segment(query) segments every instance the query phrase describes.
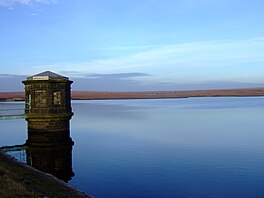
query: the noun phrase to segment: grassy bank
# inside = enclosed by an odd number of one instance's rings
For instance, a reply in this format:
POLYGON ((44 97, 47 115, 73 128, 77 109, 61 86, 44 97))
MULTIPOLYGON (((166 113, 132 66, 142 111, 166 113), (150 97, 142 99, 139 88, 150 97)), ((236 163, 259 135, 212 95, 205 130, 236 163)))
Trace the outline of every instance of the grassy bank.
POLYGON ((11 157, 1 152, 0 153, 0 198, 23 197, 27 198, 44 197, 61 197, 70 198, 74 197, 79 198, 90 197, 72 187, 51 175, 43 173, 35 169, 17 161, 11 157))

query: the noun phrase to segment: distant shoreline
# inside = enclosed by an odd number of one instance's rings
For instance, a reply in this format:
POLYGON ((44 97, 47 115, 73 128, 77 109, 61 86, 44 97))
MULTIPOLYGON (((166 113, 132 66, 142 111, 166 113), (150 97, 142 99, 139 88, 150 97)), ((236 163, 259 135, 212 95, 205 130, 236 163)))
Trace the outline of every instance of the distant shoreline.
MULTIPOLYGON (((196 90, 174 91, 157 91, 135 92, 115 92, 97 91, 99 92, 93 91, 72 91, 72 100, 101 100, 124 99, 151 99, 174 98, 178 98, 201 97, 235 97, 258 96, 264 96, 264 88, 242 88, 240 89, 227 89, 205 90, 196 90)), ((13 101, 24 101, 24 92, 0 92, 0 102, 13 101)))

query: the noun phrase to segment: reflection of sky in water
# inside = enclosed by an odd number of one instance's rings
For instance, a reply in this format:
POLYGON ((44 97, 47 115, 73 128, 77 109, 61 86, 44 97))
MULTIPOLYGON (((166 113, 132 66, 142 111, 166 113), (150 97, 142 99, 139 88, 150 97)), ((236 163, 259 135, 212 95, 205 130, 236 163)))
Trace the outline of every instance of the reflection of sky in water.
POLYGON ((0 144, 1 146, 12 145, 23 144, 27 138, 27 124, 25 120, 24 119, 21 119, 17 120, 0 120, 0 134, 1 132, 0 144))
POLYGON ((232 147, 262 147, 262 123, 264 116, 264 98, 205 98, 195 98, 193 99, 159 100, 151 100, 103 101, 90 101, 80 104, 79 103, 73 104, 75 115, 72 122, 73 128, 78 133, 80 129, 94 131, 99 133, 124 134, 128 136, 154 141, 168 143, 183 145, 204 147, 209 146, 232 147), (254 144, 249 145, 247 141, 254 141, 254 144), (222 103, 223 108, 220 108, 222 103))
MULTIPOLYGON (((97 198, 104 197, 204 197, 264 197, 264 129, 263 125, 264 111, 264 97, 243 98, 201 98, 179 99, 145 100, 121 100, 73 101, 73 107, 74 115, 71 121, 71 135, 75 143, 73 150, 73 169, 76 175, 69 183, 87 193, 93 195, 97 198)), ((0 140, 1 145, 19 144, 25 142, 26 136, 26 122, 22 120, 5 120, 0 122, 2 136, 0 140)))
POLYGON ((264 143, 263 123, 264 113, 264 98, 203 98, 181 99, 146 100, 87 101, 77 102, 73 104, 75 115, 72 120, 72 135, 75 142, 74 155, 74 168, 76 175, 70 183, 98 197, 236 197, 247 197, 251 196, 262 197, 264 177, 264 143))

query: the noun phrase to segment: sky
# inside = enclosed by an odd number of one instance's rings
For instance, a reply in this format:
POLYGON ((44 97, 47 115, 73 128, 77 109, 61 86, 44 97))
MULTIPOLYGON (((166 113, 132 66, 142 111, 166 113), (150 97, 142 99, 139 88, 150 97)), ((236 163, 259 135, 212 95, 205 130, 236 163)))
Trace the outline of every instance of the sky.
POLYGON ((74 80, 73 89, 78 90, 107 91, 137 91, 230 88, 264 87, 264 0, 0 0, 0 91, 23 91, 23 85, 20 81, 27 77, 47 70, 67 76, 74 80))

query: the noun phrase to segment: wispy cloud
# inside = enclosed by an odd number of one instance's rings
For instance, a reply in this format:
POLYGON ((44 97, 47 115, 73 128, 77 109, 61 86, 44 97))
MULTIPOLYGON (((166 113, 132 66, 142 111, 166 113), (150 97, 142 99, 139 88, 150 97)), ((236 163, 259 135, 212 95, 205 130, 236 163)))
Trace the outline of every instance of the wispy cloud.
MULTIPOLYGON (((72 74, 80 73, 72 71, 68 73, 71 80, 75 81, 72 86, 73 90, 78 90, 101 91, 149 91, 184 90, 207 89, 213 89, 236 88, 244 88, 263 87, 264 83, 244 83, 236 82, 220 81, 216 81, 208 82, 208 81, 192 83, 165 82, 157 81, 148 82, 139 80, 137 77, 146 76, 151 78, 150 74, 138 73, 128 73, 106 74, 86 74, 87 77, 83 76, 76 76, 72 74)), ((19 91, 24 91, 24 86, 21 81, 26 79, 27 75, 0 74, 0 84, 2 85, 0 88, 0 92, 19 91)), ((60 74, 66 74, 61 72, 60 72, 60 74)))
POLYGON ((153 76, 153 75, 146 73, 135 72, 125 73, 111 73, 107 74, 99 73, 85 73, 77 71, 60 71, 61 74, 73 77, 83 78, 96 79, 114 79, 118 80, 123 79, 133 79, 141 77, 149 77, 153 76))
POLYGON ((25 75, 21 75, 5 74, 0 74, 0 85, 1 83, 0 91, 4 92, 17 91, 23 91, 24 87, 24 86, 21 81, 26 79, 26 76, 25 75))
MULTIPOLYGON (((211 80, 210 76, 214 77, 228 74, 240 74, 241 76, 249 74, 245 70, 245 67, 256 73, 261 72, 262 71, 253 71, 253 68, 264 63, 264 37, 259 38, 255 38, 242 40, 230 41, 223 40, 219 41, 208 41, 160 46, 153 46, 137 53, 134 52, 127 55, 113 58, 91 60, 86 62, 74 63, 58 63, 51 65, 45 65, 29 68, 32 72, 49 69, 57 71, 71 71, 72 68, 81 73, 102 73, 106 74, 119 73, 132 73, 136 71, 142 73, 150 73, 158 77, 168 77, 168 76, 179 79, 183 78, 183 76, 187 74, 190 79, 191 74, 197 74, 198 78, 200 70, 215 72, 208 75, 205 77, 211 80), (222 73, 217 73, 217 71, 221 70, 222 73), (244 69, 239 70, 242 66, 244 69)), ((205 76, 200 76, 201 78, 205 76)))
POLYGON ((108 74, 89 74, 85 75, 85 77, 92 78, 105 78, 118 79, 133 78, 138 77, 142 77, 151 76, 150 74, 144 73, 140 73, 135 72, 131 73, 124 73, 108 74))
POLYGON ((129 50, 127 51, 132 50, 145 50, 152 49, 152 48, 157 46, 153 45, 142 45, 140 46, 114 46, 110 47, 96 48, 91 50, 96 51, 98 50, 103 51, 118 51, 129 50))
POLYGON ((56 2, 56 0, 0 0, 0 6, 5 7, 13 7, 17 5, 30 6, 34 5, 35 4, 52 4, 56 2))

